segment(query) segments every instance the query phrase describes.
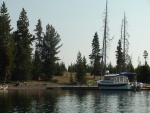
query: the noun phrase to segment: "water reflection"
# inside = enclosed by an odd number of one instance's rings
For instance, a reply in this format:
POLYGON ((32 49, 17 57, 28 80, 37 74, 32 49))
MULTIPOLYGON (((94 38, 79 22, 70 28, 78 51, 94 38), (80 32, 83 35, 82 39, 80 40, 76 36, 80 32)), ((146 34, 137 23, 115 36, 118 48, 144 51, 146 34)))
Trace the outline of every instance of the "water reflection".
POLYGON ((130 112, 135 113, 139 112, 143 113, 150 112, 150 101, 149 97, 150 95, 150 91, 133 92, 131 91, 76 91, 70 90, 72 91, 62 90, 9 90, 5 92, 0 92, 0 101, 1 99, 0 106, 0 113, 85 113, 83 112, 90 113, 102 113, 106 112, 109 113, 116 112, 114 113, 126 112, 130 112))

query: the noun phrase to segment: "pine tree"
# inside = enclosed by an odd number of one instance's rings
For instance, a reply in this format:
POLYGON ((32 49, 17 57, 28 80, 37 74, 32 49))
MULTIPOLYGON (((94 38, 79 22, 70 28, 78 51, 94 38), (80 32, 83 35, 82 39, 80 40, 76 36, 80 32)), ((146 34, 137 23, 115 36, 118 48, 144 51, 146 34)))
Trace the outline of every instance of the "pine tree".
POLYGON ((147 65, 147 61, 148 53, 145 49, 143 55, 143 56, 145 60, 145 65, 147 65))
POLYGON ((70 72, 70 77, 69 78, 70 84, 75 84, 75 79, 73 75, 74 70, 73 72, 74 67, 73 66, 71 62, 71 66, 68 67, 68 71, 70 72))
POLYGON ((33 60, 33 79, 35 80, 42 75, 42 61, 41 57, 42 49, 42 41, 43 39, 42 32, 43 34, 42 30, 42 26, 41 21, 39 18, 37 25, 36 24, 36 29, 34 31, 36 32, 35 35, 36 33, 35 40, 36 38, 35 43, 36 48, 33 60))
POLYGON ((84 55, 83 60, 83 65, 85 72, 86 74, 87 72, 87 61, 84 55))
POLYGON ((77 56, 76 67, 76 74, 77 72, 76 76, 77 82, 80 84, 85 84, 86 82, 86 76, 85 78, 86 74, 84 68, 82 56, 81 57, 81 52, 79 51, 77 56))
POLYGON ((31 68, 32 70, 31 54, 32 50, 30 46, 32 43, 32 42, 34 39, 30 33, 29 32, 29 28, 28 30, 29 24, 29 22, 27 17, 27 13, 24 8, 23 8, 20 14, 19 19, 17 22, 17 31, 15 33, 15 44, 16 42, 15 49, 15 53, 16 51, 15 58, 15 67, 12 79, 15 80, 25 80, 31 78, 31 68))
POLYGON ((93 68, 92 69, 91 65, 87 65, 87 73, 91 73, 93 68))
POLYGON ((91 65, 93 66, 92 73, 94 76, 94 77, 100 75, 100 57, 101 59, 100 53, 100 49, 99 40, 97 32, 96 32, 93 39, 92 44, 92 53, 89 55, 89 59, 91 60, 91 65))
POLYGON ((69 79, 70 84, 74 84, 75 83, 73 75, 73 73, 71 73, 69 79))
POLYGON ((68 66, 68 72, 72 72, 72 73, 76 72, 76 64, 74 64, 70 63, 72 64, 68 66))
POLYGON ((35 52, 33 59, 33 75, 32 79, 35 80, 39 79, 37 78, 40 77, 42 76, 42 63, 40 57, 39 51, 36 49, 35 52))
POLYGON ((108 69, 110 74, 116 73, 116 71, 114 67, 113 67, 111 62, 110 62, 107 67, 107 71, 108 69))
POLYGON ((42 50, 42 54, 43 68, 43 72, 46 76, 47 80, 50 80, 55 73, 56 68, 55 67, 56 61, 60 60, 59 59, 56 55, 60 52, 59 49, 62 45, 63 44, 59 45, 58 45, 60 42, 61 41, 60 36, 55 30, 52 25, 50 27, 49 23, 46 27, 46 32, 44 36, 42 50))
POLYGON ((66 68, 64 62, 58 63, 57 61, 56 66, 56 68, 55 75, 60 76, 62 76, 64 72, 65 70, 66 72, 66 68))
POLYGON ((137 77, 137 81, 139 81, 145 83, 150 83, 150 69, 149 65, 141 65, 143 66, 138 66, 136 70, 137 77))
POLYGON ((122 70, 123 64, 123 55, 121 43, 121 40, 119 40, 118 43, 116 54, 117 64, 117 71, 119 74, 122 70))
POLYGON ((126 70, 129 72, 134 72, 135 70, 133 66, 131 59, 127 65, 126 70))
POLYGON ((43 31, 41 20, 39 18, 37 25, 36 24, 36 29, 34 30, 36 33, 35 32, 36 36, 36 40, 37 38, 36 43, 36 47, 39 52, 39 54, 41 54, 42 48, 42 42, 43 38, 42 33, 43 35, 42 29, 43 31))
POLYGON ((8 14, 7 9, 5 4, 4 1, 0 9, 0 68, 1 66, 0 71, 0 79, 3 80, 4 84, 6 80, 6 79, 8 76, 9 75, 10 75, 11 64, 13 59, 12 54, 13 50, 12 52, 13 49, 11 48, 12 42, 12 38, 11 33, 10 33, 12 29, 10 23, 11 20, 10 19, 9 12, 8 14))

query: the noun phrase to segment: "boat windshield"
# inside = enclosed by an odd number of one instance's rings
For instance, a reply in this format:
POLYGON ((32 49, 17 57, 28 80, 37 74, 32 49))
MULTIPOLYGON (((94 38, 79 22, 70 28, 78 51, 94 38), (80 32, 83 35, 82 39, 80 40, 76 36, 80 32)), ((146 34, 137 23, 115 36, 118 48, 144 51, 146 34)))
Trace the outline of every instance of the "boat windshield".
POLYGON ((104 80, 114 80, 117 75, 116 74, 112 74, 110 75, 106 75, 104 76, 104 80))
POLYGON ((128 82, 128 77, 124 76, 112 75, 105 75, 104 78, 104 80, 110 80, 116 82, 128 82))

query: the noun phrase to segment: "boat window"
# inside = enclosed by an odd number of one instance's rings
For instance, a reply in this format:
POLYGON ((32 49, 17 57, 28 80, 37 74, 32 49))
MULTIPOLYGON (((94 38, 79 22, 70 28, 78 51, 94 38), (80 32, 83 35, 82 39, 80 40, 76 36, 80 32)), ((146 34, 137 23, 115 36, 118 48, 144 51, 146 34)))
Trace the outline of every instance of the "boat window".
POLYGON ((111 77, 110 80, 115 80, 115 77, 111 77))
POLYGON ((114 76, 105 76, 104 79, 107 80, 114 80, 114 76))
POLYGON ((124 77, 120 76, 120 82, 123 82, 123 78, 124 77))
POLYGON ((110 77, 106 77, 103 79, 107 80, 110 80, 110 77))

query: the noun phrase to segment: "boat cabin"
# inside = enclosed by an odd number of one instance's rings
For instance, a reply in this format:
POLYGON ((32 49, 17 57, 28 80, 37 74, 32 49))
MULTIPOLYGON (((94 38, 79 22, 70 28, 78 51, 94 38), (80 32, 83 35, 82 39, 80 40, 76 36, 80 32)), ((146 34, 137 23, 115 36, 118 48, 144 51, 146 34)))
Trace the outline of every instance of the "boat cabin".
POLYGON ((132 82, 136 81, 136 73, 128 72, 122 72, 118 75, 123 76, 121 75, 128 77, 129 81, 132 82))
POLYGON ((120 76, 119 74, 107 74, 109 75, 104 75, 104 80, 113 81, 117 83, 117 82, 126 83, 128 82, 128 77, 124 76, 120 76))

